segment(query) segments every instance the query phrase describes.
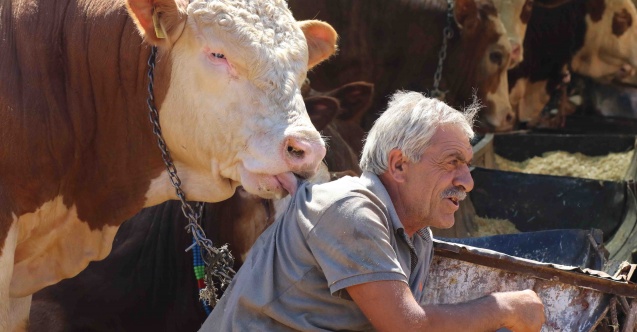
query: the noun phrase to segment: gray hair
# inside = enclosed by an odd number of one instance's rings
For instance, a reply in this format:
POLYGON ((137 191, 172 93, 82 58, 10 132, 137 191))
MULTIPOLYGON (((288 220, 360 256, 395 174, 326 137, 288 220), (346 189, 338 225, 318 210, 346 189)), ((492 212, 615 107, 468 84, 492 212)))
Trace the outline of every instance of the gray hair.
POLYGON ((459 126, 466 134, 469 140, 475 135, 472 126, 476 115, 481 106, 475 96, 472 104, 461 112, 454 109, 437 99, 429 98, 419 92, 399 91, 392 96, 387 109, 375 122, 366 139, 360 162, 360 166, 363 171, 369 171, 379 175, 385 172, 388 168, 388 157, 391 149, 400 149, 410 162, 418 162, 421 156, 429 145, 432 137, 438 128, 444 125, 450 124, 459 126))

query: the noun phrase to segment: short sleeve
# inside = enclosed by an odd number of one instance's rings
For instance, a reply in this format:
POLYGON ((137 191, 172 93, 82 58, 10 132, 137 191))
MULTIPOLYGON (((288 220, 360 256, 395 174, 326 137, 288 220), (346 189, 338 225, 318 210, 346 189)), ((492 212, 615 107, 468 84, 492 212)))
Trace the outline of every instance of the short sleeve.
POLYGON ((337 201, 331 206, 327 208, 319 221, 308 235, 307 242, 318 264, 323 271, 330 288, 330 292, 334 295, 339 291, 353 285, 382 280, 397 280, 407 282, 407 278, 399 263, 396 252, 392 245, 392 239, 388 220, 382 209, 362 194, 355 194, 337 201))

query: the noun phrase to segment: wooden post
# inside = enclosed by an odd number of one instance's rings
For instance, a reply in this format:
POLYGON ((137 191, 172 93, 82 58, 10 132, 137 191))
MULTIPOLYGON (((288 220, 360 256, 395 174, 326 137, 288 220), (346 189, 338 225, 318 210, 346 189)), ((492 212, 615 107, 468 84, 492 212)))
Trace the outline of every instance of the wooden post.
POLYGON ((636 323, 637 323, 637 300, 633 299, 631 303, 630 310, 624 322, 622 332, 634 332, 636 323))

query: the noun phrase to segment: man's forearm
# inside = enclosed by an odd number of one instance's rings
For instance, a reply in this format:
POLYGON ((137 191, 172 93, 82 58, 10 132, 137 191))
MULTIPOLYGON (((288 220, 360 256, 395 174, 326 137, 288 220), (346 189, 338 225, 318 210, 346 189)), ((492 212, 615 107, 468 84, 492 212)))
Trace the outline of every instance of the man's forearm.
POLYGON ((455 304, 427 305, 423 306, 426 318, 426 326, 423 330, 442 331, 494 331, 502 327, 517 331, 539 331, 545 320, 543 306, 535 293, 529 290, 512 292, 495 293, 471 301, 455 304))

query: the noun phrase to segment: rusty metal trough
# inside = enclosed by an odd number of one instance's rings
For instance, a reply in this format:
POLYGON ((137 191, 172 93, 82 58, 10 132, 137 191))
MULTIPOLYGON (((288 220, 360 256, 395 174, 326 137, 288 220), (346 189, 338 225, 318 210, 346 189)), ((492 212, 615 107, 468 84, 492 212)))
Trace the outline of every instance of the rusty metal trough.
POLYGON ((625 265, 618 274, 612 276, 600 271, 539 262, 512 256, 485 249, 441 241, 435 241, 435 254, 430 273, 426 302, 430 304, 462 302, 481 297, 494 292, 528 289, 533 289, 541 298, 545 306, 546 322, 542 332, 575 331, 604 331, 612 325, 618 325, 624 331, 633 331, 637 314, 637 285, 632 280, 636 265, 625 265))

